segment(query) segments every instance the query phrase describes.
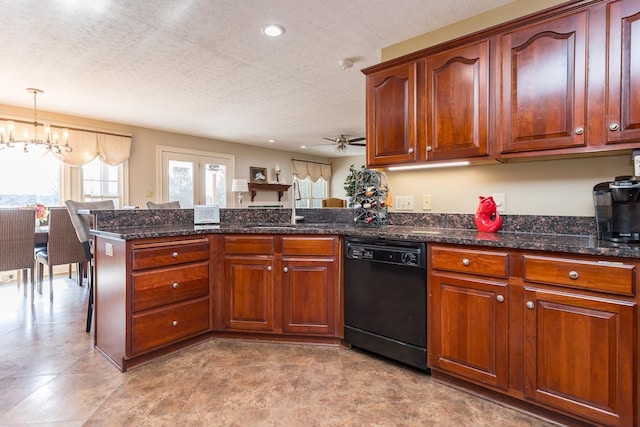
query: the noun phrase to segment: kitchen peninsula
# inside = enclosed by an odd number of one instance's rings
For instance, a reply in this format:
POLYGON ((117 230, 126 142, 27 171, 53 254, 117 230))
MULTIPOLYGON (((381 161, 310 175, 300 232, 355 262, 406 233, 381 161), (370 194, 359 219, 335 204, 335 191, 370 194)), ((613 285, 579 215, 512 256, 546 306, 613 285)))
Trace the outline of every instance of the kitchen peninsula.
POLYGON ((593 218, 506 218, 502 233, 480 233, 473 228, 471 215, 434 215, 390 214, 390 226, 378 228, 353 227, 348 209, 304 210, 306 223, 290 226, 287 210, 222 210, 220 227, 193 227, 193 211, 185 209, 171 213, 148 211, 97 212, 96 247, 96 347, 122 370, 204 338, 231 337, 339 345, 343 336, 342 289, 342 237, 355 236, 427 242, 428 252, 428 363, 433 377, 527 409, 605 425, 633 425, 638 405, 637 292, 640 248, 598 241, 592 233, 593 218), (547 233, 522 233, 519 229, 531 230, 548 220, 547 233), (285 276, 296 267, 298 276, 314 278, 296 281, 285 276), (305 282, 311 287, 303 293, 305 282))

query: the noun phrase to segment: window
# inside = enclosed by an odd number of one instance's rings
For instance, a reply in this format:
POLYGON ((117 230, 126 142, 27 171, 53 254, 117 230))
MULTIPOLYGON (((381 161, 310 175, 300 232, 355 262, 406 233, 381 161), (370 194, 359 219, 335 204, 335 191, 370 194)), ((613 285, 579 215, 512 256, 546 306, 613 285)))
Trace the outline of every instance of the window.
POLYGON ((116 209, 123 205, 123 183, 123 164, 116 166, 110 166, 103 162, 99 157, 82 167, 82 201, 89 201, 113 200, 116 209))
POLYGON ((320 177, 317 181, 313 182, 309 177, 302 179, 294 176, 294 180, 298 182, 300 193, 300 200, 296 200, 296 207, 307 208, 321 208, 323 199, 327 198, 328 190, 328 183, 324 178, 320 177))
POLYGON ((18 207, 41 203, 47 206, 61 206, 61 186, 62 164, 58 159, 51 155, 43 155, 35 150, 27 153, 23 151, 21 147, 17 146, 13 148, 7 148, 0 151, 0 207, 18 207))

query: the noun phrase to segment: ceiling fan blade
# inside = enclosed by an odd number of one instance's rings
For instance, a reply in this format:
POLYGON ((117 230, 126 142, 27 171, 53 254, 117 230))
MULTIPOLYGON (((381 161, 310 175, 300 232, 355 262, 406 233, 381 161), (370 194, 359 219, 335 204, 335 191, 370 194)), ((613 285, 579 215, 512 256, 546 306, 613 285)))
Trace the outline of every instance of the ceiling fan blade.
POLYGON ((324 137, 323 139, 331 141, 335 143, 336 141, 336 139, 334 138, 328 138, 324 137))
POLYGON ((352 143, 353 142, 363 141, 367 138, 363 137, 358 137, 360 138, 353 138, 348 140, 348 142, 352 143))

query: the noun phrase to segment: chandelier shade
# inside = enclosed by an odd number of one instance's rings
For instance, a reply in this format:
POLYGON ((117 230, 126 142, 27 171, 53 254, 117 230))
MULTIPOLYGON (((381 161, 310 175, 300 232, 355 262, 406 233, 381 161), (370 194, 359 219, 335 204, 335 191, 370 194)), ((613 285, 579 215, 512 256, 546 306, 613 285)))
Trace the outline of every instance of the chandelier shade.
MULTIPOLYGON (((26 127, 21 138, 16 136, 16 128, 15 121, 7 120, 4 124, 0 122, 0 150, 6 148, 12 148, 18 145, 22 145, 25 153, 29 152, 29 146, 38 146, 43 147, 47 150, 60 155, 63 151, 68 153, 72 151, 72 147, 69 144, 69 131, 65 128, 58 128, 50 126, 48 123, 42 123, 38 121, 37 112, 37 95, 43 93, 42 90, 34 88, 27 88, 28 92, 33 94, 34 100, 34 113, 32 125, 32 135, 26 127), (42 129, 42 137, 38 134, 41 127, 42 129)), ((30 123, 16 120, 22 123, 30 123)))

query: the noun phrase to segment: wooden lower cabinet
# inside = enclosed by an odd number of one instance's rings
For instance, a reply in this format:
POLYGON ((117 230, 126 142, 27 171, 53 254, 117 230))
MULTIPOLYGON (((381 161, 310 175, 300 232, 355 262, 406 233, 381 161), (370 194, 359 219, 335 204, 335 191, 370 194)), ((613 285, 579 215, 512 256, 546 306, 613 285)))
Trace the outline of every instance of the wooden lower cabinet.
POLYGON ((275 323, 275 300, 273 267, 274 259, 270 255, 263 258, 236 256, 225 257, 225 326, 230 329, 273 332, 275 323))
POLYGON ((439 244, 429 245, 428 350, 428 364, 435 376, 460 380, 479 386, 528 404, 529 409, 539 408, 597 425, 622 426, 638 425, 638 322, 636 285, 640 277, 638 271, 640 264, 633 259, 615 259, 590 256, 538 253, 514 250, 507 251, 439 244))
POLYGON ((635 346, 637 342, 634 338, 636 307, 634 303, 584 295, 571 294, 554 290, 532 289, 525 290, 526 308, 524 318, 524 370, 526 398, 573 413, 606 425, 628 426, 633 424, 635 346))
POLYGON ((476 381, 504 389, 508 386, 507 376, 508 372, 507 348, 508 340, 508 314, 506 297, 506 283, 492 282, 485 279, 452 277, 445 275, 433 274, 430 282, 432 303, 430 307, 432 321, 441 326, 431 330, 430 344, 428 348, 428 358, 431 365, 476 381))
POLYGON ((335 300, 336 293, 335 278, 335 260, 285 260, 282 277, 283 292, 282 323, 283 333, 308 334, 317 334, 328 335, 335 334, 336 328, 336 318, 337 308, 335 300))
POLYGON ((97 236, 95 243, 96 268, 95 331, 95 346, 122 370, 182 346, 186 343, 204 336, 211 330, 210 271, 210 251, 209 238, 199 236, 141 239, 127 241, 97 236))
POLYGON ((221 237, 224 256, 224 276, 220 282, 223 314, 220 330, 240 332, 286 335, 341 337, 338 326, 340 317, 339 240, 338 236, 270 236, 227 235, 221 237))

